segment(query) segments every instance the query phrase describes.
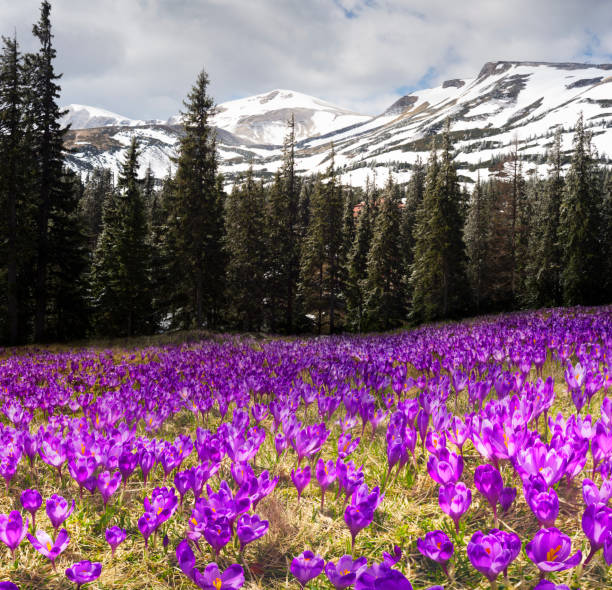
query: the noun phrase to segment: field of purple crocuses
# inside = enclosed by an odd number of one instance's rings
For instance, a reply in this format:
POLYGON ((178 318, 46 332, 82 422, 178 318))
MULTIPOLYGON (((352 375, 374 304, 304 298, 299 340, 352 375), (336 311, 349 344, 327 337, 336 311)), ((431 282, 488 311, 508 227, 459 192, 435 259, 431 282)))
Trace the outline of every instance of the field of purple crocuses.
POLYGON ((285 588, 383 590, 458 588, 583 589, 612 586, 612 507, 612 307, 561 309, 490 317, 384 335, 264 340, 240 336, 217 336, 201 342, 140 348, 0 349, 0 473, 6 486, 0 493, 0 589, 188 589, 285 588))

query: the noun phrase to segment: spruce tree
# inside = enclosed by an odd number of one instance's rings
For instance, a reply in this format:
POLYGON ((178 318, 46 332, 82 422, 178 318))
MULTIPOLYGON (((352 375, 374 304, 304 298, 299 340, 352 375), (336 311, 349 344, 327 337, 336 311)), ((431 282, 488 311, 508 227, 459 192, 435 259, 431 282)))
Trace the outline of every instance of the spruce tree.
POLYGON ((25 199, 27 195, 26 185, 28 174, 25 149, 24 97, 22 63, 16 39, 3 38, 3 49, 0 59, 0 152, 2 163, 0 170, 0 205, 2 212, 0 219, 0 258, 7 263, 0 263, 0 276, 4 273, 3 282, 6 288, 6 334, 8 342, 13 345, 24 338, 19 325, 19 313, 20 289, 18 279, 19 259, 26 259, 27 230, 23 222, 27 214, 25 199))
POLYGON ((33 26, 33 35, 41 42, 38 53, 26 55, 26 65, 29 90, 27 98, 29 106, 28 114, 37 165, 34 190, 37 213, 37 227, 35 293, 34 337, 38 342, 45 337, 46 317, 49 302, 48 297, 49 244, 50 236, 50 220, 54 209, 62 199, 63 155, 63 141, 66 130, 61 128, 59 121, 62 114, 57 103, 60 93, 60 86, 56 83, 62 76, 55 73, 54 66, 56 51, 53 45, 50 18, 51 4, 45 0, 41 4, 39 22, 33 26))
POLYGON ((491 211, 479 176, 471 197, 464 232, 464 238, 468 260, 468 276, 471 288, 475 311, 481 313, 485 299, 485 281, 487 277, 488 247, 490 240, 490 219, 491 211))
POLYGON ((365 287, 365 304, 367 311, 368 324, 370 328, 387 330, 402 325, 405 318, 405 297, 403 275, 403 260, 400 242, 401 237, 400 226, 401 228, 400 191, 389 172, 389 180, 383 193, 381 205, 374 228, 371 246, 367 258, 367 275, 365 287))
POLYGON ((530 233, 527 273, 527 304, 533 307, 556 306, 561 304, 560 274, 561 270, 560 250, 557 238, 559 223, 560 204, 564 186, 564 180, 562 176, 561 129, 557 128, 555 135, 553 146, 548 155, 549 169, 547 180, 535 182, 532 188, 533 192, 531 200, 533 208, 533 221, 530 233))
POLYGON ((367 275, 367 260, 372 238, 372 215, 371 192, 368 178, 364 195, 363 205, 358 214, 354 238, 347 260, 347 281, 345 286, 347 306, 347 317, 350 328, 359 332, 365 327, 365 283, 367 275))
POLYGON ((561 252, 562 269, 561 278, 564 305, 591 304, 596 302, 600 270, 598 266, 598 223, 597 212, 600 196, 597 187, 597 168, 591 152, 591 137, 585 129, 582 113, 575 126, 573 153, 570 168, 566 176, 565 187, 560 206, 560 218, 558 236, 561 252))
POLYGON ((133 138, 119 177, 118 191, 105 202, 103 217, 103 227, 94 256, 92 275, 92 287, 96 329, 99 334, 117 336, 130 336, 149 332, 152 328, 151 320, 150 253, 147 241, 147 229, 141 182, 137 177, 139 153, 136 138, 133 138))
POLYGON ((105 202, 110 196, 115 189, 112 176, 112 172, 108 169, 100 168, 94 168, 85 183, 84 192, 79 206, 82 219, 85 225, 85 232, 89 245, 90 252, 93 254, 95 250, 98 238, 102 229, 102 214, 105 202))
POLYGON ((412 315, 415 320, 427 321, 460 315, 466 309, 467 287, 465 250, 462 234, 464 222, 461 207, 462 198, 452 154, 449 122, 448 120, 443 137, 442 155, 438 164, 434 149, 429 164, 424 197, 417 216, 415 254, 411 278, 413 293, 413 304, 412 315))
POLYGON ((295 172, 295 121, 293 115, 289 121, 283 149, 283 164, 275 177, 266 206, 266 228, 267 248, 266 266, 267 270, 266 287, 270 328, 274 332, 278 331, 289 333, 294 330, 297 283, 299 279, 299 222, 298 215, 300 187, 295 172))
POLYGON ((404 206, 402 210, 401 223, 401 238, 403 262, 404 290, 406 294, 406 303, 409 308, 411 304, 410 272, 414 259, 415 232, 417 213, 422 202, 425 188, 426 169, 420 157, 417 157, 412 169, 412 174, 408 183, 404 206))
POLYGON ((174 181, 176 191, 172 209, 169 211, 167 244, 170 249, 167 254, 173 262, 167 280, 173 285, 172 310, 173 324, 184 327, 214 327, 222 304, 224 263, 222 252, 223 220, 223 192, 217 176, 217 165, 216 142, 210 120, 214 113, 214 101, 208 94, 209 77, 202 70, 184 103, 183 121, 185 134, 180 141, 176 175, 174 181))
POLYGON ((600 202, 599 225, 600 245, 601 269, 600 271, 601 279, 600 302, 605 304, 612 302, 612 175, 609 170, 605 170, 602 182, 602 197, 600 202))
POLYGON ((264 189, 262 184, 254 180, 252 166, 248 171, 244 182, 233 190, 226 201, 225 244, 227 255, 227 288, 228 314, 231 324, 243 331, 257 331, 262 329, 263 312, 265 288, 264 276, 267 269, 264 263, 265 250, 264 231, 264 189))

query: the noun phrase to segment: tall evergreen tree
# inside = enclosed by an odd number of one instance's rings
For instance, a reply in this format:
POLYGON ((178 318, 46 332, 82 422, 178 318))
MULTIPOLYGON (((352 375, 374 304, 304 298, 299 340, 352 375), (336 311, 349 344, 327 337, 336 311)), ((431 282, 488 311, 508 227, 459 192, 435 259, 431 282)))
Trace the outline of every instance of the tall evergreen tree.
POLYGON ((450 125, 448 120, 443 137, 443 148, 439 164, 434 152, 430 160, 424 197, 418 213, 414 263, 412 269, 413 306, 412 315, 414 319, 427 321, 460 315, 465 309, 467 294, 467 284, 465 250, 462 235, 464 222, 461 207, 462 198, 452 154, 450 138, 450 125))
POLYGON ((600 196, 597 189, 597 168, 591 150, 591 137, 585 129, 582 113, 575 126, 574 149, 570 168, 566 176, 566 182, 560 206, 560 219, 558 237, 561 250, 562 269, 561 278, 564 305, 591 304, 596 302, 600 269, 596 267, 599 261, 598 252, 598 223, 597 212, 600 196))
POLYGON ((368 179, 366 186, 363 204, 358 214, 357 222, 354 239, 347 260, 347 272, 346 295, 348 323, 351 328, 359 332, 365 327, 365 283, 367 275, 367 261, 371 243, 373 226, 370 183, 368 179))
POLYGON ((289 121, 283 149, 283 163, 270 190, 266 210, 267 261, 266 298, 268 302, 270 327, 273 332, 280 331, 287 333, 293 331, 295 320, 295 304, 299 271, 299 222, 298 215, 300 187, 295 171, 295 121, 293 114, 289 121))
POLYGON ((94 256, 92 275, 92 288, 97 332, 106 335, 130 336, 145 333, 151 330, 150 254, 147 242, 147 229, 141 182, 138 178, 138 147, 135 137, 124 161, 118 185, 118 192, 105 201, 103 216, 103 227, 94 256))
POLYGON ((548 158, 550 167, 546 181, 535 183, 533 196, 531 200, 533 204, 533 221, 530 233, 527 274, 527 299, 526 303, 530 306, 553 306, 561 304, 561 287, 560 280, 561 264, 559 243, 557 239, 559 224, 560 204, 563 192, 564 184, 562 173, 561 128, 557 128, 552 148, 548 154, 548 158))
POLYGON ((48 297, 49 244, 50 236, 50 221, 54 209, 62 199, 63 155, 63 141, 66 130, 61 128, 59 121, 62 114, 57 103, 60 93, 60 87, 57 82, 62 76, 55 73, 54 66, 56 51, 53 45, 50 19, 51 5, 47 0, 42 0, 39 22, 33 26, 33 33, 40 43, 39 52, 25 56, 29 89, 27 99, 29 106, 29 121, 32 130, 33 150, 36 155, 37 168, 35 178, 36 207, 38 212, 37 227, 35 297, 34 338, 39 341, 45 337, 46 317, 49 302, 48 297))
POLYGON ((332 145, 331 162, 327 171, 325 183, 318 177, 310 201, 310 209, 308 230, 302 244, 300 272, 300 288, 302 301, 306 310, 314 315, 317 334, 323 331, 323 316, 326 315, 329 332, 334 333, 336 329, 336 315, 340 308, 341 297, 344 290, 342 282, 342 235, 343 201, 342 190, 336 178, 333 147, 332 145))
POLYGON ((407 302, 407 306, 410 307, 411 303, 410 273, 414 258, 415 232, 417 213, 422 202, 425 188, 426 170, 424 164, 418 156, 412 170, 412 174, 408 183, 404 206, 402 210, 401 223, 401 238, 403 262, 404 290, 406 294, 407 302))
POLYGON ((214 326, 222 303, 224 264, 222 253, 223 219, 223 193, 217 177, 217 165, 216 142, 210 120, 214 113, 214 101, 208 94, 209 78, 203 70, 199 75, 184 104, 186 110, 183 114, 185 134, 180 140, 177 172, 174 181, 176 192, 172 209, 169 213, 168 228, 168 255, 174 262, 167 280, 174 286, 172 309, 174 324, 185 327, 214 326))
POLYGON ((403 275, 402 252, 400 243, 401 235, 400 229, 401 225, 400 191, 389 172, 389 179, 383 194, 380 208, 374 228, 371 246, 367 256, 366 305, 369 326, 378 329, 388 329, 402 325, 405 319, 405 297, 403 275))
POLYGON ((602 184, 602 194, 599 217, 600 223, 600 229, 599 234, 601 238, 601 247, 600 251, 601 261, 601 294, 600 299, 601 303, 608 303, 612 301, 612 175, 610 170, 605 170, 602 184))
POLYGON ((235 187, 226 202, 225 246, 228 257, 227 264, 227 284, 228 315, 233 325, 244 331, 259 331, 262 327, 265 287, 264 277, 266 270, 264 263, 265 250, 264 231, 264 189, 262 184, 254 180, 252 166, 248 171, 243 184, 239 187, 235 187))
POLYGON ((485 297, 485 281, 487 277, 488 247, 490 240, 490 221, 491 211, 479 176, 470 201, 464 232, 464 238, 468 260, 468 276, 472 292, 474 307, 477 313, 481 313, 485 297))
POLYGON ((2 162, 0 169, 0 204, 3 213, 0 219, 0 245, 1 259, 6 261, 6 266, 0 263, 0 276, 5 271, 6 314, 7 336, 9 344, 16 344, 25 334, 20 334, 19 319, 20 288, 18 281, 19 258, 25 260, 27 251, 23 218, 27 212, 25 200, 27 194, 26 185, 28 176, 26 167, 24 109, 24 97, 22 63, 16 39, 3 38, 3 51, 0 57, 0 154, 2 162))

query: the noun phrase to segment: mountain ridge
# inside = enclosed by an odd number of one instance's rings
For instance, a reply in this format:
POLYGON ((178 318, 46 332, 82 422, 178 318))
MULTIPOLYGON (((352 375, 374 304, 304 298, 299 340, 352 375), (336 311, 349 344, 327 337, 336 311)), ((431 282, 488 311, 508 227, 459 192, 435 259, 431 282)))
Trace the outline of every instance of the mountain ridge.
MULTIPOLYGON (((601 156, 612 151, 612 64, 593 64, 504 61, 492 61, 484 64, 475 77, 448 80, 433 88, 415 90, 400 98, 377 116, 362 115, 302 93, 281 89, 220 104, 212 123, 217 128, 221 170, 230 185, 252 164, 256 176, 269 179, 281 164, 286 121, 292 113, 297 120, 296 165, 301 173, 323 172, 326 167, 326 155, 333 140, 337 165, 344 181, 363 185, 376 168, 392 167, 399 182, 406 182, 416 158, 426 159, 432 137, 439 133, 447 117, 451 118, 456 147, 456 163, 465 182, 473 181, 479 172, 486 178, 490 166, 511 144, 517 135, 520 151, 534 173, 542 173, 550 135, 557 126, 565 128, 563 149, 570 150, 571 128, 581 110, 592 130, 595 146, 601 156)), ((155 176, 161 178, 167 175, 181 134, 180 120, 175 116, 164 122, 159 121, 100 127, 101 131, 84 134, 75 129, 69 131, 70 167, 82 173, 99 164, 118 171, 127 140, 136 135, 143 144, 143 168, 152 162, 155 176)))

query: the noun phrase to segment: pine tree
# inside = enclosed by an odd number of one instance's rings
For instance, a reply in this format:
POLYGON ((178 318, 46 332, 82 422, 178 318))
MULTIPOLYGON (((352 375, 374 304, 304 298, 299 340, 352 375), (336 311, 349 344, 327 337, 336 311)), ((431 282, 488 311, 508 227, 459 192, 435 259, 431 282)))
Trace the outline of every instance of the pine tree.
POLYGON ((365 192, 363 205, 358 215, 354 238, 347 260, 347 270, 346 295, 348 323, 351 328, 359 332, 365 327, 365 283, 367 275, 367 260, 372 238, 372 213, 370 184, 368 179, 365 192))
POLYGON ((596 301, 599 280, 597 231, 598 231, 597 209, 600 196, 597 190, 597 170, 591 151, 591 138, 584 128, 584 121, 581 113, 576 124, 574 139, 574 149, 570 168, 566 176, 565 188, 560 205, 560 219, 558 237, 561 250, 562 271, 561 278, 564 305, 591 304, 596 301))
POLYGON ((50 238, 50 220, 57 203, 62 200, 63 154, 63 141, 66 130, 61 128, 59 121, 62 114, 57 103, 60 93, 60 86, 56 83, 62 76, 55 73, 53 63, 57 54, 52 42, 50 15, 51 5, 45 0, 41 4, 39 22, 33 26, 33 33, 40 43, 39 53, 26 55, 26 65, 29 90, 27 99, 29 106, 28 117, 32 132, 33 150, 37 157, 37 168, 35 176, 35 198, 37 213, 37 257, 36 262, 34 336, 35 340, 40 341, 45 337, 45 325, 49 302, 48 297, 49 244, 50 238))
POLYGON ((406 294, 407 306, 410 307, 412 298, 410 284, 410 277, 411 269, 414 259, 415 231, 417 217, 417 213, 422 202, 424 194, 426 173, 425 166, 418 156, 412 169, 412 173, 407 187, 404 208, 402 209, 401 230, 401 238, 403 262, 404 290, 406 294))
POLYGON ((557 127, 552 149, 548 155, 550 167, 547 180, 543 182, 536 182, 533 187, 533 195, 531 199, 533 206, 533 220, 529 243, 529 259, 527 271, 527 305, 536 307, 561 305, 560 275, 561 269, 560 250, 557 238, 559 223, 560 204, 564 186, 564 180, 562 176, 561 129, 557 127))
POLYGON ((316 331, 320 334, 324 327, 324 316, 326 315, 329 333, 334 333, 336 329, 336 314, 341 311, 342 295, 344 288, 342 281, 342 270, 344 266, 342 254, 343 195, 341 186, 337 182, 334 160, 334 152, 332 147, 331 158, 324 182, 320 177, 316 178, 314 189, 310 196, 309 225, 302 242, 299 289, 301 302, 304 310, 314 317, 316 331))
POLYGON ((2 281, 6 286, 6 318, 8 343, 13 345, 24 338, 19 325, 19 311, 20 290, 18 279, 19 259, 25 260, 27 250, 24 244, 27 232, 23 222, 25 207, 24 203, 27 174, 24 140, 25 135, 24 112, 24 97, 22 63, 16 39, 3 38, 3 51, 0 57, 0 152, 2 164, 0 168, 0 205, 3 213, 0 217, 0 258, 6 261, 6 266, 0 264, 0 274, 6 273, 6 279, 2 281))
POLYGON ((429 163, 424 198, 417 216, 415 255, 411 278, 413 293, 412 317, 417 320, 427 321, 460 315, 465 310, 467 297, 467 284, 465 250, 462 235, 464 222, 461 212, 462 197, 452 156, 449 122, 448 120, 443 137, 443 148, 439 164, 434 149, 429 163))
POLYGON ((601 303, 608 303, 612 301, 612 175, 609 170, 605 170, 602 184, 602 195, 599 215, 601 243, 600 253, 602 262, 600 271, 601 281, 601 294, 600 299, 601 303))
POLYGON ((224 264, 221 245, 223 233, 223 192, 217 176, 217 165, 216 142, 210 120, 214 113, 214 102, 207 92, 209 81, 207 74, 202 70, 184 103, 185 109, 183 116, 185 135, 180 140, 177 172, 174 181, 176 193, 172 209, 169 213, 168 228, 168 255, 173 262, 167 279, 174 287, 172 306, 173 324, 185 327, 214 327, 222 303, 224 264))
POLYGON ((141 181, 137 178, 139 153, 136 138, 134 138, 124 161, 118 185, 118 192, 105 202, 103 217, 103 227, 94 256, 92 279, 96 326, 98 333, 116 336, 130 336, 149 332, 151 328, 150 253, 147 242, 147 231, 145 211, 141 191, 141 181))
POLYGON ((487 277, 488 247, 490 240, 490 221, 491 211, 479 176, 469 204, 464 233, 464 238, 468 260, 468 276, 472 292, 474 307, 477 313, 481 313, 485 300, 485 281, 487 277))
POLYGON ((264 189, 262 184, 254 181, 252 166, 248 171, 243 184, 233 190, 226 201, 225 246, 228 257, 227 266, 227 287, 228 313, 231 323, 242 331, 259 331, 262 327, 265 288, 264 275, 266 269, 264 263, 265 250, 264 231, 264 189))
POLYGON ((374 227, 371 247, 368 253, 367 262, 366 296, 365 304, 367 310, 368 326, 377 329, 388 329, 401 326, 405 318, 405 297, 403 277, 403 260, 400 242, 401 237, 400 228, 401 224, 400 191, 389 172, 389 179, 383 194, 380 210, 374 227))
POLYGON ((99 168, 95 168, 86 180, 84 190, 83 197, 79 205, 81 216, 85 225, 85 233, 88 240, 90 252, 94 253, 97 241, 102 229, 102 214, 105 202, 110 196, 115 189, 113 182, 112 173, 109 169, 99 168))
POLYGON ((299 226, 298 212, 299 206, 299 183, 295 173, 295 121, 293 115, 288 122, 288 128, 283 149, 283 164, 276 176, 270 191, 266 209, 267 262, 266 297, 268 304, 268 313, 271 331, 292 332, 294 328, 297 285, 299 278, 299 226))

